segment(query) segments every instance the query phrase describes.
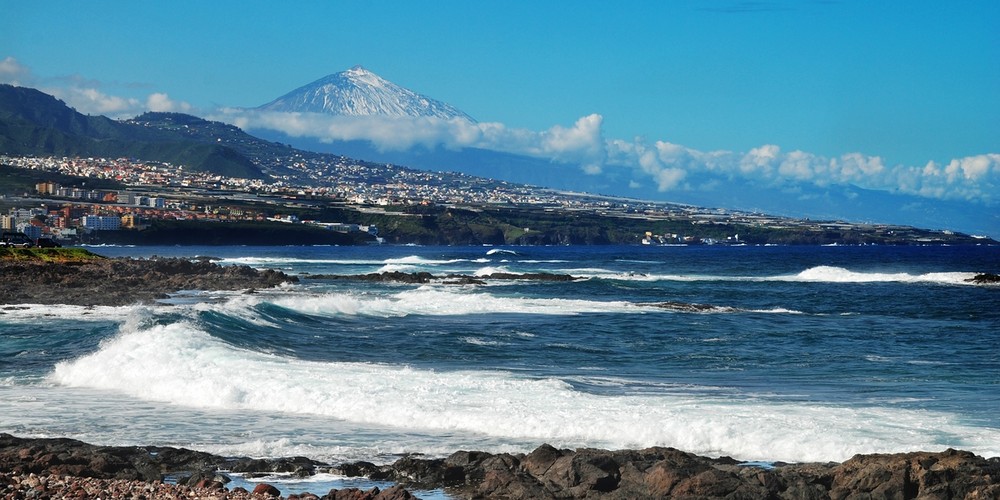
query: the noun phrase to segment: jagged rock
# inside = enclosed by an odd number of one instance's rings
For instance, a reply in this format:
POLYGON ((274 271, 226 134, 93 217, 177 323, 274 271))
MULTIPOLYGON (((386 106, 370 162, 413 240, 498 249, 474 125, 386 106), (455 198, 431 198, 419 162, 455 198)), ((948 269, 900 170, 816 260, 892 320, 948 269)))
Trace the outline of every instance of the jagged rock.
POLYGON ((116 306, 158 300, 180 290, 237 290, 270 288, 288 282, 296 282, 298 278, 273 270, 258 271, 247 266, 221 266, 205 260, 191 261, 186 259, 153 257, 149 259, 97 259, 78 262, 47 262, 0 260, 0 274, 21 278, 0 281, 0 304, 30 303, 49 304, 104 305, 116 306))
POLYGON ((253 495, 260 495, 265 496, 280 497, 280 490, 273 486, 269 484, 265 483, 258 483, 254 488, 252 492, 253 495))
POLYGON ((648 303, 643 305, 669 310, 681 312, 705 312, 731 310, 731 308, 710 305, 706 304, 688 303, 672 301, 663 301, 665 302, 648 303))
POLYGON ((991 273, 981 273, 965 281, 970 282, 977 284, 1000 284, 1000 275, 991 273))
POLYGON ((444 279, 443 284, 452 285, 485 285, 487 281, 466 275, 462 275, 450 274, 444 279))
POLYGON ((326 495, 322 497, 322 500, 412 500, 416 498, 410 492, 399 486, 395 486, 382 490, 376 487, 366 491, 355 488, 341 489, 342 490, 333 489, 326 495))
POLYGON ((393 479, 410 485, 450 486, 464 483, 465 473, 462 467, 447 464, 444 459, 420 459, 412 457, 405 457, 396 461, 392 467, 394 474, 393 479))
POLYGON ((251 474, 264 473, 291 473, 295 476, 300 477, 307 477, 315 474, 316 468, 325 464, 311 460, 305 457, 285 457, 274 459, 251 459, 247 458, 238 460, 232 463, 229 470, 235 473, 247 473, 251 474))
MULTIPOLYGON (((778 464, 773 468, 747 467, 730 458, 712 459, 669 448, 655 447, 638 450, 609 451, 592 449, 566 450, 543 445, 526 455, 460 451, 444 459, 408 456, 384 467, 361 461, 333 468, 346 475, 360 475, 403 483, 385 490, 332 490, 323 499, 413 499, 404 486, 415 483, 428 488, 444 488, 458 498, 552 499, 575 498, 633 499, 640 498, 756 499, 761 498, 783 499, 914 498, 939 499, 972 498, 1000 498, 1000 457, 987 459, 965 451, 921 452, 880 455, 858 455, 840 464, 778 464)), ((68 439, 22 439, 0 433, 0 493, 4 494, 4 478, 16 474, 11 491, 62 491, 58 497, 100 497, 104 483, 69 482, 67 478, 85 476, 108 480, 158 481, 164 473, 199 471, 177 484, 223 499, 228 495, 220 489, 223 477, 213 470, 236 466, 266 472, 314 469, 318 463, 301 457, 267 460, 229 459, 183 449, 144 447, 100 447, 68 439)), ((155 497, 153 488, 133 485, 115 487, 138 492, 148 498, 155 497)), ((316 497, 302 493, 298 499, 316 497)))
POLYGON ((313 275, 308 277, 312 279, 328 279, 373 282, 394 282, 412 284, 423 284, 430 283, 434 278, 433 274, 426 272, 419 272, 407 273, 399 271, 387 271, 379 273, 373 273, 357 275, 313 275))
POLYGON ((481 483, 484 478, 483 461, 493 456, 489 453, 478 451, 458 451, 446 458, 444 462, 446 466, 461 469, 461 481, 468 485, 473 485, 481 483))
POLYGON ((209 485, 217 484, 221 488, 222 486, 231 482, 231 478, 224 474, 219 473, 214 470, 205 470, 196 472, 189 476, 182 476, 177 479, 177 484, 199 487, 206 487, 209 485))
POLYGON ((541 477, 544 483, 550 485, 560 491, 566 491, 573 497, 582 497, 593 491, 608 493, 618 488, 621 477, 619 465, 609 452, 597 450, 580 450, 573 454, 564 456, 555 460, 552 465, 541 477))
POLYGON ((381 474, 382 469, 371 462, 361 461, 356 462, 346 463, 337 466, 334 470, 347 477, 371 477, 381 474))
POLYGON ((1000 498, 1000 458, 985 459, 968 452, 949 449, 940 453, 919 452, 915 453, 884 455, 858 455, 834 468, 834 475, 831 487, 831 498, 846 498, 852 496, 863 496, 891 498, 1000 498))
POLYGON ((418 476, 424 485, 444 487, 461 498, 504 498, 508 499, 561 498, 597 498, 620 499, 645 498, 753 499, 762 498, 816 499, 843 498, 1000 498, 1000 458, 986 459, 967 452, 918 453, 886 455, 860 455, 844 463, 782 465, 771 469, 743 466, 731 458, 711 459, 669 448, 613 451, 588 449, 560 450, 548 445, 543 445, 527 455, 491 454, 480 452, 457 452, 443 461, 407 457, 388 467, 396 480, 405 483, 418 476))
POLYGON ((472 496, 516 499, 521 498, 549 499, 556 497, 536 477, 526 472, 520 467, 521 461, 515 456, 508 454, 502 454, 489 457, 482 461, 483 480, 472 488, 472 496))
POLYGON ((527 273, 523 274, 505 273, 491 273, 486 277, 490 279, 501 280, 524 280, 547 281, 559 282, 572 281, 580 279, 571 275, 547 273, 527 273))

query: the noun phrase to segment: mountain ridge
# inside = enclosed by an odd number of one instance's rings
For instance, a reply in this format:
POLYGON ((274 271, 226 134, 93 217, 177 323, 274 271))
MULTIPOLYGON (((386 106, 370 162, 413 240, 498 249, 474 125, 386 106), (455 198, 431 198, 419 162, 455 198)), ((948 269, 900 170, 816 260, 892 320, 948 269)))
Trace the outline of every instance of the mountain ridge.
MULTIPOLYGON (((496 189, 531 189, 538 193, 555 193, 563 187, 536 188, 487 177, 476 177, 461 173, 437 172, 433 177, 421 173, 427 169, 415 169, 382 162, 365 161, 330 153, 312 152, 248 134, 236 126, 179 113, 149 112, 127 121, 116 121, 102 116, 94 117, 80 114, 53 97, 36 90, 0 85, 0 153, 16 156, 89 156, 167 162, 193 170, 200 168, 220 175, 245 178, 280 179, 312 185, 314 181, 326 184, 348 182, 371 184, 396 185, 406 178, 467 193, 485 192, 496 189), (231 171, 226 166, 244 167, 249 169, 231 171), (321 165, 321 170, 312 171, 310 166, 321 165)), ((592 242, 593 235, 562 236, 551 240, 528 240, 518 236, 515 240, 522 243, 562 243, 582 241, 592 242)), ((508 157, 502 163, 512 171, 538 169, 537 164, 513 165, 508 157)), ((535 227, 538 221, 517 223, 511 227, 535 227)), ((630 195, 629 199, 642 203, 642 198, 630 195)), ((693 206, 714 206, 694 202, 693 206)), ((677 204, 660 201, 663 206, 677 204)), ((477 227, 492 225, 477 222, 477 227)), ((466 157, 458 156, 454 161, 461 161, 466 157)))
MULTIPOLYGON (((740 183, 712 171, 685 170, 685 183, 671 188, 669 202, 703 206, 723 206, 728 209, 775 214, 796 218, 839 219, 857 222, 868 222, 874 219, 887 223, 951 229, 976 234, 1000 235, 1000 213, 971 201, 934 199, 896 191, 865 188, 855 184, 822 184, 744 179, 740 183)), ((427 171, 447 170, 509 182, 637 199, 667 201, 656 180, 634 165, 606 165, 596 171, 581 163, 475 147, 453 147, 425 140, 409 147, 384 146, 385 138, 376 136, 362 137, 358 132, 366 127, 349 127, 343 138, 324 137, 320 131, 283 130, 278 119, 249 125, 256 135, 284 142, 304 150, 343 154, 373 162, 387 162, 427 171)), ((359 66, 327 77, 367 71, 359 66)), ((277 111, 282 108, 265 106, 255 109, 277 111)), ((395 85, 376 76, 382 86, 395 85)), ((299 89, 315 87, 322 79, 299 89)), ((316 108, 297 108, 309 112, 317 112, 316 108)), ((335 77, 325 84, 336 85, 335 77)), ((341 112, 338 116, 358 116, 341 112)))
POLYGON ((83 115, 56 98, 35 89, 2 84, 0 88, 0 152, 11 155, 92 156, 103 157, 131 157, 174 164, 184 165, 193 171, 209 172, 221 175, 254 179, 266 178, 265 174, 248 158, 229 147, 205 142, 192 141, 180 134, 161 130, 155 130, 132 123, 118 121, 102 116, 83 115))
POLYGON ((358 65, 345 71, 328 75, 292 91, 255 109, 263 111, 292 112, 307 112, 349 116, 433 117, 444 119, 461 119, 476 122, 471 116, 450 105, 397 85, 358 65))

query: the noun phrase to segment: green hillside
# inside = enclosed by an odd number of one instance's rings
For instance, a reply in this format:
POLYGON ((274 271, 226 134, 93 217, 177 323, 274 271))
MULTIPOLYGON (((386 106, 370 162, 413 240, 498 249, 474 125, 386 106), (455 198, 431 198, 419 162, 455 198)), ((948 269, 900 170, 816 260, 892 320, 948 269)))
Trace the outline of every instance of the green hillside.
POLYGON ((263 178, 267 177, 248 157, 229 147, 193 139, 176 130, 149 127, 134 123, 117 121, 101 116, 89 116, 78 113, 60 100, 34 89, 0 84, 0 154, 46 156, 124 157, 182 165, 189 171, 206 172, 232 177, 263 178))

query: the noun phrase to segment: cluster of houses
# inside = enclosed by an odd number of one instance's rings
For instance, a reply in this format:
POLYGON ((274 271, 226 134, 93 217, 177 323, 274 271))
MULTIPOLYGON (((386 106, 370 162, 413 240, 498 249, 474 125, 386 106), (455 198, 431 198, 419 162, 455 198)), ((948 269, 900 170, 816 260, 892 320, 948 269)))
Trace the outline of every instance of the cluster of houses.
POLYGON ((131 191, 107 191, 67 188, 51 182, 42 182, 35 185, 38 194, 81 201, 78 203, 63 203, 54 208, 43 204, 32 208, 15 207, 0 215, 0 231, 19 241, 28 240, 37 245, 47 242, 57 242, 63 244, 79 241, 82 235, 94 231, 143 230, 154 219, 175 219, 220 221, 243 220, 269 220, 290 223, 310 223, 331 230, 341 232, 367 232, 377 236, 376 227, 352 224, 301 221, 293 217, 272 217, 243 210, 227 210, 221 207, 202 207, 197 213, 180 207, 176 201, 154 196, 147 196, 131 191))

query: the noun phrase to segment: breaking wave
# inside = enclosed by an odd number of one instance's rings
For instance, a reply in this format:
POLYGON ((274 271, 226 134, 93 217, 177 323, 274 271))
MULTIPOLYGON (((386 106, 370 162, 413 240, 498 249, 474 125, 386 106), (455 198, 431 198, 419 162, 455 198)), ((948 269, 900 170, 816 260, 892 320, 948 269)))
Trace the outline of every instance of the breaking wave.
POLYGON ((809 403, 770 403, 750 398, 717 398, 689 395, 674 386, 666 392, 631 395, 600 395, 577 391, 569 381, 553 378, 529 378, 502 371, 440 371, 385 364, 346 362, 316 362, 242 349, 222 341, 187 320, 168 324, 126 325, 118 335, 104 342, 97 352, 57 364, 49 379, 64 386, 110 390, 143 400, 195 408, 316 415, 341 421, 443 434, 468 433, 471 444, 483 439, 520 440, 526 443, 550 442, 560 446, 582 445, 615 448, 665 445, 707 455, 726 454, 751 459, 802 461, 846 459, 857 453, 891 452, 900 449, 938 449, 955 445, 989 457, 1000 452, 1000 430, 966 426, 949 413, 880 407, 842 407, 809 403))

